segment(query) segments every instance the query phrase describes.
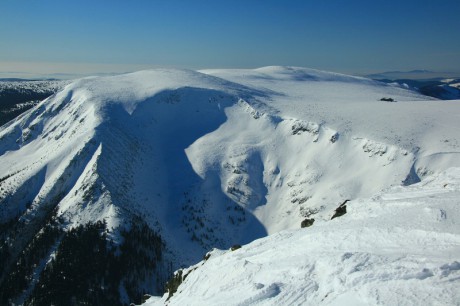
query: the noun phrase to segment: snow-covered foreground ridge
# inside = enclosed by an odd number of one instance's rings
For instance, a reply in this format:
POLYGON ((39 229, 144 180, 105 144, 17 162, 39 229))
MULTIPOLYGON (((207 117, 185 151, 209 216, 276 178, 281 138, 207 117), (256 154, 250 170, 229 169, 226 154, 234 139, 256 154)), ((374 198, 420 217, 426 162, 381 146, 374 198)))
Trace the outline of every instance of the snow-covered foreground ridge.
MULTIPOLYGON (((115 243, 120 242, 119 230, 125 228, 134 220, 142 220, 163 240, 165 247, 161 260, 171 262, 169 269, 195 263, 212 247, 226 248, 234 244, 244 244, 281 230, 298 228, 304 219, 313 218, 318 222, 329 220, 338 206, 345 201, 372 195, 389 186, 414 183, 427 175, 438 173, 452 166, 459 166, 460 101, 437 101, 398 87, 360 78, 302 68, 267 67, 253 70, 223 70, 201 71, 160 69, 107 77, 96 77, 77 80, 0 129, 0 225, 19 223, 2 234, 9 245, 11 256, 5 267, 14 267, 18 255, 51 219, 67 230, 86 223, 104 220, 115 243), (384 102, 381 98, 390 98, 396 102, 384 102)), ((166 269, 158 268, 156 274, 165 274, 166 269)), ((146 283, 146 290, 153 287, 146 283)))
POLYGON ((460 168, 451 168, 445 172, 428 178, 420 183, 406 187, 396 187, 378 194, 369 199, 358 199, 348 203, 348 211, 346 215, 328 222, 321 222, 309 228, 282 232, 257 240, 234 251, 214 250, 207 255, 208 259, 182 271, 186 278, 172 297, 168 300, 168 293, 161 298, 150 298, 145 305, 354 305, 459 305, 460 297, 460 191, 460 168))

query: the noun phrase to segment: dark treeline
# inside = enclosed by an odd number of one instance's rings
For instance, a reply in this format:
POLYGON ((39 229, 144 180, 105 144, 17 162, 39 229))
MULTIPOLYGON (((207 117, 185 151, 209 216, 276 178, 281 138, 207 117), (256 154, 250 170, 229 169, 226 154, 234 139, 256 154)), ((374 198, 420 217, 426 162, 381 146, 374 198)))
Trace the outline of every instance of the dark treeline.
POLYGON ((33 102, 37 103, 42 100, 43 100, 52 95, 54 91, 50 89, 39 89, 41 90, 26 89, 19 87, 17 88, 4 88, 0 90, 0 126, 4 125, 4 124, 18 116, 22 113, 34 106, 33 102), (21 108, 15 108, 16 105, 21 104, 27 102, 31 102, 21 108))
POLYGON ((164 260, 164 254, 165 245, 160 236, 153 231, 139 218, 135 218, 129 228, 121 231, 121 243, 115 243, 110 239, 106 223, 100 221, 78 226, 66 232, 62 230, 60 225, 53 221, 47 224, 20 255, 13 269, 0 285, 0 305, 10 305, 19 301, 22 295, 25 299, 24 305, 123 305, 131 302, 141 303, 144 293, 162 293, 166 280, 171 272, 164 260))

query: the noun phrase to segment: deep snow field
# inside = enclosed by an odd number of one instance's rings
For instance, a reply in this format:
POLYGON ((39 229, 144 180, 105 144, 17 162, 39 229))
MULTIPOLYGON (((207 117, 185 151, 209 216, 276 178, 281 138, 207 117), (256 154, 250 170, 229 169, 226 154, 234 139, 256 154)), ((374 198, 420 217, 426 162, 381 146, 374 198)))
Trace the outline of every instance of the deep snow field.
MULTIPOLYGON (((266 67, 252 70, 206 70, 202 71, 159 69, 106 77, 92 77, 76 80, 54 95, 0 128, 0 223, 17 219, 29 227, 24 233, 34 236, 50 211, 54 211, 66 230, 88 222, 105 221, 115 242, 121 242, 119 231, 127 226, 131 217, 138 216, 164 240, 167 252, 164 256, 174 269, 195 264, 212 248, 226 249, 235 244, 243 245, 269 235, 233 253, 215 252, 200 270, 220 286, 199 287, 187 279, 181 294, 170 301, 180 304, 187 298, 198 304, 201 296, 213 304, 242 303, 293 304, 350 301, 391 304, 409 304, 417 283, 433 286, 432 296, 416 295, 445 305, 454 300, 458 260, 458 226, 455 220, 458 195, 458 170, 447 170, 460 165, 460 100, 439 101, 397 86, 357 77, 296 67, 266 67), (347 200, 351 200, 346 216, 329 221, 337 207, 347 200), (301 221, 315 218, 313 227, 300 230, 301 221), (228 270, 229 279, 219 275, 213 269, 228 270), (435 183, 445 177, 449 184, 442 188, 435 183), (397 102, 384 102, 381 98, 391 98, 397 102), (399 199, 398 190, 407 190, 399 199), (427 182, 440 175, 431 186, 427 182), (432 203, 427 200, 431 195, 437 200, 432 203), (391 187, 389 193, 375 196, 391 187)), ((20 240, 16 249, 25 247, 20 240)))
POLYGON ((186 278, 174 295, 168 301, 168 293, 161 298, 151 297, 145 305, 343 305, 458 305, 460 300, 460 229, 459 225, 460 211, 460 168, 451 168, 445 172, 428 178, 420 183, 406 187, 396 186, 367 199, 359 199, 349 202, 347 214, 328 222, 315 223, 313 227, 299 230, 283 231, 255 241, 234 251, 212 250, 209 258, 183 271, 186 278))

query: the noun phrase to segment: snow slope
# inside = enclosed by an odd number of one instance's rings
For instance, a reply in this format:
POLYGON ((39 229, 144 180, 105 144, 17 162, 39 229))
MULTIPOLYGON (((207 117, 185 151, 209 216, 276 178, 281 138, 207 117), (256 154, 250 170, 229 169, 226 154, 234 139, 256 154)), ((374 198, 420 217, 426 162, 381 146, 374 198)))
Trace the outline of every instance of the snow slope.
POLYGON ((258 119, 244 123, 239 109, 231 108, 227 111, 229 120, 216 131, 198 140, 187 151, 196 172, 205 177, 207 172, 220 172, 222 188, 228 191, 230 197, 250 208, 270 233, 299 226, 301 219, 319 212, 317 217, 329 219, 336 207, 345 200, 361 196, 369 196, 387 186, 418 181, 422 177, 454 165, 460 166, 458 134, 459 123, 459 101, 440 102, 394 86, 366 79, 302 68, 282 67, 266 67, 253 70, 207 70, 202 72, 230 80, 268 93, 269 97, 247 107, 246 111, 258 119), (399 102, 393 103, 379 101, 383 97, 391 97, 399 102))
POLYGON ((68 228, 99 220, 106 220, 115 240, 119 238, 116 233, 133 216, 139 216, 166 241, 174 268, 195 263, 212 247, 225 248, 233 244, 244 244, 281 230, 298 228, 303 219, 329 220, 337 207, 346 200, 369 196, 389 186, 413 183, 426 176, 459 164, 459 124, 460 104, 456 101, 437 101, 397 87, 366 79, 302 68, 268 67, 254 70, 218 70, 201 72, 185 70, 159 69, 115 76, 88 78, 77 80, 0 129, 0 222, 16 218, 35 229, 26 232, 37 232, 49 212, 54 210, 68 228), (380 101, 381 97, 390 97, 399 102, 391 103, 380 101))
MULTIPOLYGON (((105 219, 111 228, 116 228, 131 214, 140 215, 166 238, 175 237, 177 228, 183 231, 176 236, 183 239, 170 239, 172 247, 190 240, 191 235, 179 226, 184 216, 179 215, 184 193, 200 181, 189 165, 184 150, 198 138, 215 129, 225 121, 224 108, 238 101, 239 97, 255 97, 260 94, 255 90, 249 90, 240 85, 191 71, 169 70, 155 70, 104 78, 87 78, 68 85, 64 90, 44 101, 32 110, 0 129, 1 144, 0 151, 1 157, 0 172, 5 174, 1 179, 2 190, 0 216, 2 220, 7 220, 19 213, 23 221, 28 222, 42 215, 46 207, 58 206, 58 215, 67 220, 69 227, 105 219)), ((259 225, 260 229, 255 235, 263 236, 264 230, 259 225)), ((225 209, 217 207, 219 213, 225 209)))
POLYGON ((448 124, 453 128, 458 118, 456 113, 458 102, 452 101, 435 102, 433 98, 422 96, 415 92, 403 89, 398 86, 384 83, 368 79, 302 68, 290 67, 279 67, 275 66, 251 70, 207 70, 203 72, 264 90, 269 90, 273 92, 273 99, 264 102, 273 110, 280 113, 285 117, 289 117, 301 119, 306 117, 310 121, 322 123, 346 135, 352 135, 371 139, 411 150, 416 146, 430 146, 449 151, 449 146, 431 142, 433 136, 449 139, 455 139, 455 131, 444 126, 448 124), (392 97, 400 103, 385 103, 379 100, 383 97, 392 97), (433 120, 433 112, 442 117, 442 120, 433 120), (425 99, 424 103, 412 103, 425 99), (435 136, 426 132, 438 132, 435 136), (455 112, 446 116, 441 114, 455 112))
POLYGON ((444 172, 426 179, 420 183, 406 187, 397 186, 366 199, 359 199, 349 202, 347 214, 330 222, 319 222, 308 228, 282 232, 257 240, 234 251, 212 250, 209 258, 183 271, 186 278, 172 297, 168 300, 168 293, 161 298, 151 297, 145 305, 334 305, 459 305, 460 297, 460 222, 460 168, 451 168, 444 172))

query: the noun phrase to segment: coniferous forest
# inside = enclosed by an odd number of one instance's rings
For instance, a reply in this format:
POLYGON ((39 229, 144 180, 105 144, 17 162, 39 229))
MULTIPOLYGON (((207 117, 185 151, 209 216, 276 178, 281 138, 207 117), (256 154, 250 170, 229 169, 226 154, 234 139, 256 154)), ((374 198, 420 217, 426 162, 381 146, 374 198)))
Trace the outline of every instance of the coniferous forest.
MULTIPOLYGON (((10 305, 20 303, 27 305, 119 305, 141 302, 144 294, 154 292, 161 293, 168 277, 171 272, 163 257, 165 245, 160 236, 153 231, 139 218, 134 218, 130 226, 120 232, 121 242, 117 243, 111 239, 105 222, 100 221, 75 227, 68 231, 64 231, 56 219, 47 223, 20 254, 15 262, 8 271, 2 271, 3 278, 0 284, 0 305, 10 305)), ((7 248, 2 244, 2 257, 8 254, 7 248)))

